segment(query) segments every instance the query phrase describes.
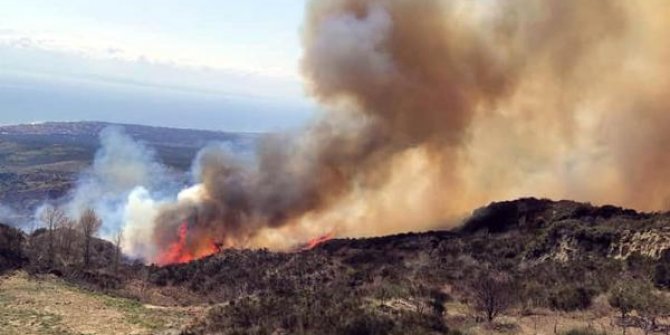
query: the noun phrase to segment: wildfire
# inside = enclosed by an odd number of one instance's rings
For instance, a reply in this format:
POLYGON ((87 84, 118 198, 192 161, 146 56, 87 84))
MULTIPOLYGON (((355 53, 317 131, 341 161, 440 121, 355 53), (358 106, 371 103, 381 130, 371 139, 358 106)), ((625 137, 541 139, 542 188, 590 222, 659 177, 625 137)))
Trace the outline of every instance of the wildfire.
MULTIPOLYGON (((200 236, 194 231, 189 231, 189 226, 188 222, 184 222, 178 226, 175 241, 170 244, 156 259, 156 264, 163 266, 173 264, 183 264, 206 257, 221 251, 222 246, 209 237, 200 236)), ((296 247, 293 251, 306 251, 311 250, 328 241, 334 238, 334 233, 329 233, 324 235, 314 238, 296 247)))
POLYGON ((333 237, 333 233, 328 233, 328 234, 321 236, 320 236, 309 241, 303 245, 300 249, 300 251, 302 251, 311 250, 324 243, 332 239, 333 237))
POLYGON ((179 226, 177 237, 179 238, 169 246, 162 255, 158 257, 158 265, 180 264, 185 263, 211 255, 219 251, 219 246, 214 241, 210 240, 203 243, 200 241, 192 241, 198 245, 196 248, 190 248, 187 244, 191 242, 188 238, 188 224, 185 222, 179 226))

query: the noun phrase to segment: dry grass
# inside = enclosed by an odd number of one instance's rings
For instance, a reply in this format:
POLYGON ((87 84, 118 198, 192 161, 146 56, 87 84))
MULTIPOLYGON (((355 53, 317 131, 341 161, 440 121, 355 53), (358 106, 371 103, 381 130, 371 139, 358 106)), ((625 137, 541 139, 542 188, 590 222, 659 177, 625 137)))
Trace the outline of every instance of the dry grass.
POLYGON ((167 334, 175 333, 198 313, 197 309, 169 308, 155 308, 144 306, 133 300, 111 297, 82 290, 71 286, 56 278, 46 277, 38 279, 32 278, 21 271, 8 276, 0 278, 0 327, 2 335, 53 334, 167 334))
MULTIPOLYGON (((613 318, 617 312, 604 305, 602 296, 597 298, 591 309, 582 312, 560 313, 553 312, 549 310, 539 309, 523 315, 515 311, 507 315, 497 318, 493 324, 488 324, 474 318, 475 312, 467 305, 454 301, 447 303, 447 324, 465 334, 478 335, 482 334, 491 335, 508 334, 529 335, 556 335, 564 334, 571 330, 580 329, 589 329, 598 333, 611 334, 622 334, 622 329, 613 323, 613 318)), ((644 331, 634 328, 628 328, 626 334, 631 335, 642 335, 644 331)))
MULTIPOLYGON (((182 327, 194 319, 202 316, 206 307, 164 307, 143 305, 136 301, 108 296, 83 290, 72 286, 54 277, 33 278, 22 272, 16 272, 10 275, 0 278, 0 333, 4 335, 44 334, 55 335, 90 334, 177 334, 182 327)), ((466 334, 521 334, 525 335, 562 334, 572 329, 588 328, 608 334, 619 334, 621 329, 613 325, 611 316, 615 312, 603 305, 599 297, 591 310, 578 313, 556 313, 539 309, 528 315, 514 313, 498 318, 494 324, 487 324, 474 319, 474 312, 467 305, 454 301, 447 303, 446 323, 466 334)), ((638 329, 629 329, 628 334, 642 334, 638 329)))

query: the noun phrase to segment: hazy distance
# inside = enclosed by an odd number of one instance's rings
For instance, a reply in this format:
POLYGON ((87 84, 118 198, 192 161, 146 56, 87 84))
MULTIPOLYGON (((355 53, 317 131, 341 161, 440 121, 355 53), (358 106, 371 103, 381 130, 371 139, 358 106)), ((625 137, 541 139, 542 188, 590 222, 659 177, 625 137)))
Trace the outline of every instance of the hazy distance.
POLYGON ((171 1, 121 1, 108 4, 84 1, 73 1, 57 4, 47 1, 29 0, 25 1, 0 1, 0 9, 7 18, 0 23, 0 124, 9 124, 51 121, 77 121, 92 120, 202 129, 254 132, 275 131, 298 127, 311 118, 315 108, 305 95, 299 68, 301 51, 299 34, 305 2, 280 0, 268 7, 262 0, 235 3, 201 0, 189 2, 171 1))

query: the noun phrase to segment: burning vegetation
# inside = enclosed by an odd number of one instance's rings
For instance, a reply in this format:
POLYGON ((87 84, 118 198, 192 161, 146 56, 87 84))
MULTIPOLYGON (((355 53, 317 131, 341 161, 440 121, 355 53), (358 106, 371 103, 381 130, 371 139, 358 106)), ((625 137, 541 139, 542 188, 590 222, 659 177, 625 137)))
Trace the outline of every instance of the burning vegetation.
MULTIPOLYGON (((523 199, 493 204, 477 210, 459 230, 404 234, 364 239, 331 239, 302 252, 273 252, 266 250, 230 250, 182 264, 147 266, 126 259, 117 263, 119 245, 85 235, 84 220, 72 227, 59 212, 45 212, 44 221, 55 223, 29 234, 0 224, 0 273, 20 268, 45 280, 55 275, 72 284, 99 292, 136 299, 132 306, 155 305, 183 314, 186 310, 201 309, 204 313, 187 324, 170 324, 182 334, 294 334, 454 334, 458 330, 468 333, 509 334, 511 329, 520 334, 552 333, 563 334, 577 326, 613 334, 626 327, 634 334, 645 332, 655 334, 670 332, 668 290, 670 286, 670 213, 641 213, 612 206, 599 207, 568 201, 523 199)), ((180 226, 180 243, 171 248, 173 264, 198 255, 185 253, 190 238, 187 223, 180 226)), ((5 315, 25 314, 24 310, 5 309, 5 315)), ((51 320, 50 315, 30 316, 36 320, 51 320)), ((95 312, 80 318, 98 317, 95 312)))
POLYGON ((189 237, 188 226, 186 222, 179 225, 178 237, 157 259, 157 264, 159 265, 187 263, 193 260, 199 259, 213 254, 219 251, 220 247, 216 243, 211 240, 207 242, 203 243, 199 240, 195 240, 189 237))
POLYGON ((668 30, 668 7, 663 0, 640 3, 595 0, 528 3, 524 1, 416 1, 394 0, 369 1, 337 0, 310 2, 303 30, 304 57, 301 63, 308 90, 328 113, 296 135, 272 134, 261 140, 255 160, 247 162, 216 148, 205 149, 196 160, 198 183, 175 199, 156 204, 141 224, 150 228, 126 249, 161 264, 199 257, 221 248, 269 248, 284 251, 331 231, 334 236, 370 236, 413 230, 454 227, 473 207, 497 199, 531 195, 618 204, 645 210, 664 210, 669 194, 670 173, 657 167, 669 165, 664 143, 670 141, 668 78, 670 48, 654 39, 668 30), (133 250, 148 244, 153 246, 151 251, 133 250), (183 235, 183 222, 189 222, 183 235))
POLYGON ((80 181, 65 212, 45 211, 45 227, 28 234, 0 225, 0 270, 24 268, 33 273, 51 273, 83 285, 159 305, 214 305, 205 316, 183 330, 185 334, 247 333, 366 334, 446 333, 459 327, 488 332, 500 315, 522 318, 531 313, 590 311, 595 318, 611 321, 603 329, 636 327, 647 333, 670 333, 668 291, 670 287, 670 213, 661 213, 670 197, 670 157, 666 152, 670 137, 670 45, 657 40, 670 30, 670 8, 666 1, 566 0, 561 1, 315 0, 309 2, 304 25, 302 69, 308 90, 325 111, 324 116, 296 134, 273 134, 262 137, 253 158, 242 158, 214 145, 201 150, 194 164, 194 185, 162 188, 165 183, 153 176, 167 174, 146 148, 122 134, 106 133, 88 180, 80 181), (503 198, 529 196, 565 198, 627 206, 636 210, 574 202, 531 199, 494 203, 465 217, 476 206, 503 198), (109 222, 124 222, 114 246, 93 236, 109 222), (122 261, 120 250, 151 265, 122 261), (401 235, 344 240, 339 237, 367 237, 393 233, 401 235), (448 313, 447 302, 456 304, 460 313, 448 313))
POLYGON ((126 255, 157 264, 183 262, 229 248, 264 248, 281 251, 292 250, 322 236, 361 237, 456 227, 474 207, 497 200, 533 196, 613 204, 648 211, 666 210, 670 194, 668 164, 670 89, 670 47, 656 40, 668 30, 668 7, 663 0, 636 2, 596 0, 571 0, 529 4, 524 1, 484 1, 335 0, 308 2, 302 34, 304 53, 301 64, 307 90, 324 111, 321 117, 297 132, 254 137, 254 152, 244 156, 215 145, 207 146, 196 156, 191 174, 176 176, 159 162, 153 149, 118 131, 103 131, 93 166, 80 177, 74 190, 59 201, 70 217, 79 217, 87 207, 96 210, 102 222, 101 235, 108 238, 122 229, 125 236, 122 246, 126 255))
POLYGON ((298 250, 305 251, 311 250, 328 241, 332 239, 334 235, 330 234, 327 234, 310 240, 301 247, 298 250))

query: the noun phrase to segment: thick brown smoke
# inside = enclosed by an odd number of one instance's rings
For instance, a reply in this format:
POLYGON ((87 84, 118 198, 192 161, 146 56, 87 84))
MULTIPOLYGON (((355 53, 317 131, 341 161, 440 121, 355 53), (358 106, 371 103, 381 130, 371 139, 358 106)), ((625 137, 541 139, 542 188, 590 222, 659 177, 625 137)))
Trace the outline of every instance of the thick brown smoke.
POLYGON ((304 50, 303 69, 309 92, 330 112, 300 135, 272 135, 264 140, 255 163, 237 161, 220 150, 205 150, 200 159, 202 184, 190 190, 175 204, 165 206, 157 218, 154 240, 161 249, 175 243, 182 225, 189 226, 185 249, 197 255, 206 243, 227 247, 261 246, 281 249, 319 234, 360 236, 449 226, 474 208, 490 201, 522 196, 542 196, 612 203, 648 210, 664 210, 670 198, 670 56, 667 32, 670 27, 670 5, 665 1, 570 0, 537 2, 520 1, 360 0, 317 0, 310 2, 303 33, 304 50))

